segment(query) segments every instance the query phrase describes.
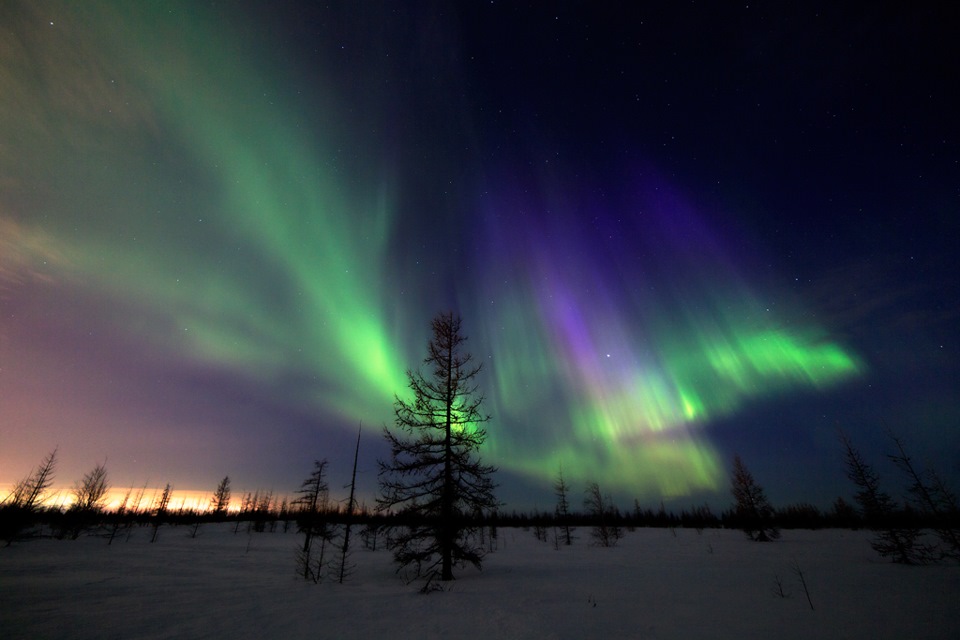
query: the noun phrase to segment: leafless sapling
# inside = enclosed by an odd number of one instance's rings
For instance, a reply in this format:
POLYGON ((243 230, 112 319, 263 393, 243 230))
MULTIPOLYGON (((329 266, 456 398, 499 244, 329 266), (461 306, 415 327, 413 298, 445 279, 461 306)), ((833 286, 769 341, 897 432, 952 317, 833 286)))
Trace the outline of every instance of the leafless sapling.
POLYGON ((535 520, 533 525, 534 535, 536 539, 542 542, 548 542, 548 528, 544 521, 539 518, 538 514, 534 514, 535 520))
POLYGON ((172 496, 172 486, 167 482, 162 493, 158 499, 155 505, 153 530, 150 542, 153 543, 158 539, 158 533, 161 525, 167 514, 167 510, 172 496))
POLYGON ((794 561, 792 569, 795 575, 799 578, 809 606, 811 610, 815 610, 806 581, 805 577, 797 561, 794 561))
POLYGON ((124 522, 127 516, 127 511, 132 489, 128 489, 119 505, 112 515, 112 524, 108 536, 108 546, 111 545, 124 522))
POLYGON ((132 502, 132 506, 128 511, 125 525, 126 531, 126 536, 125 540, 129 541, 134 529, 134 525, 144 514, 142 507, 144 497, 147 487, 146 483, 138 489, 135 497, 132 502))
POLYGON ((339 562, 337 567, 338 581, 341 585, 350 573, 352 573, 353 567, 349 562, 350 554, 350 537, 354 514, 356 506, 355 493, 356 476, 359 451, 360 439, 362 431, 362 424, 358 431, 353 467, 350 485, 350 491, 344 515, 344 528, 341 546, 341 552, 339 562))
POLYGON ((785 591, 783 582, 779 574, 774 574, 774 586, 772 587, 772 591, 775 596, 784 599, 791 597, 789 593, 785 591))
POLYGON ((322 575, 325 546, 330 537, 330 530, 326 517, 329 490, 326 477, 327 460, 314 460, 314 469, 302 483, 297 493, 299 497, 293 502, 297 509, 297 522, 299 531, 304 534, 304 542, 297 556, 298 571, 305 579, 320 582, 322 575), (314 541, 319 538, 321 544, 319 561, 315 564, 313 560, 313 551, 314 541))
POLYGON ((278 518, 283 522, 283 533, 287 533, 289 531, 290 521, 290 510, 288 500, 285 496, 281 502, 279 507, 278 518))

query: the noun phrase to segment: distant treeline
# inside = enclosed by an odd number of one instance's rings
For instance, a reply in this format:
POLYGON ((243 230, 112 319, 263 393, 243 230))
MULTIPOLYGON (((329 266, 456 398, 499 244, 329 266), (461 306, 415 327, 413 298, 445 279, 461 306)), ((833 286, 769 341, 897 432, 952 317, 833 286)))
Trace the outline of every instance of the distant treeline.
MULTIPOLYGON (((285 500, 279 501, 248 501, 239 511, 202 511, 185 507, 160 511, 154 506, 144 509, 101 509, 91 512, 53 507, 39 507, 29 511, 10 504, 0 505, 0 534, 7 543, 14 537, 35 537, 75 538, 82 534, 114 536, 129 529, 162 525, 190 527, 213 523, 235 523, 237 531, 265 532, 288 531, 302 518, 302 508, 285 500)), ((839 497, 833 507, 825 511, 811 504, 801 503, 774 510, 772 524, 783 529, 865 528, 890 527, 916 529, 943 527, 943 520, 934 521, 931 515, 905 506, 887 515, 883 522, 871 521, 869 526, 853 506, 839 497)), ((707 505, 677 511, 647 508, 635 504, 632 510, 621 510, 614 507, 603 516, 604 523, 629 530, 634 528, 743 529, 743 519, 733 508, 715 514, 707 505)), ((486 514, 464 514, 459 517, 472 524, 496 527, 596 527, 600 517, 575 511, 563 516, 552 513, 510 510, 486 514)), ((361 506, 349 515, 337 505, 329 505, 314 516, 331 525, 355 524, 364 527, 385 528, 424 523, 405 515, 377 512, 361 506)), ((948 526, 960 529, 960 516, 954 515, 948 526)))
MULTIPOLYGON (((631 509, 620 509, 595 483, 588 485, 582 512, 571 506, 574 493, 558 472, 556 487, 557 505, 553 511, 488 509, 469 513, 452 512, 457 527, 481 527, 493 532, 498 527, 535 528, 539 536, 549 529, 569 541, 572 528, 601 532, 599 545, 613 544, 625 529, 645 528, 740 529, 754 539, 776 539, 778 529, 862 528, 875 532, 874 549, 898 562, 919 563, 942 557, 960 559, 960 509, 956 495, 933 470, 916 468, 898 438, 891 439, 897 449, 888 457, 908 480, 908 501, 897 502, 879 488, 878 475, 843 435, 849 477, 857 490, 853 504, 839 496, 826 511, 812 504, 800 503, 773 508, 740 459, 736 457, 731 481, 734 504, 718 513, 706 505, 669 511, 661 502, 658 508, 645 507, 636 499, 631 509), (936 550, 910 533, 930 529, 942 541, 936 550)), ((155 541, 162 525, 188 527, 194 537, 206 523, 234 523, 234 532, 308 531, 312 535, 327 536, 327 528, 362 526, 364 545, 376 547, 378 534, 405 527, 435 526, 440 524, 415 511, 375 510, 351 500, 352 506, 329 499, 323 473, 327 462, 317 462, 318 467, 292 500, 264 490, 240 495, 239 509, 231 509, 230 478, 225 476, 216 488, 206 509, 171 506, 173 490, 169 483, 158 496, 145 497, 146 487, 128 491, 121 504, 113 509, 104 505, 108 487, 105 464, 98 464, 73 486, 73 499, 67 506, 51 507, 45 501, 53 482, 58 453, 55 449, 43 459, 34 472, 22 479, 0 505, 0 539, 8 545, 19 539, 42 537, 74 539, 82 535, 100 535, 112 542, 148 526, 155 541)))
MULTIPOLYGON (((856 509, 842 498, 838 498, 833 507, 825 511, 811 504, 800 503, 773 510, 773 524, 784 529, 809 529, 840 528, 849 529, 872 528, 880 524, 888 524, 900 527, 924 529, 934 526, 934 519, 928 514, 916 511, 907 505, 891 514, 885 523, 872 521, 869 526, 856 509)), ((646 508, 635 506, 633 510, 623 511, 613 507, 612 512, 603 516, 604 521, 628 528, 680 528, 703 529, 712 528, 743 529, 742 519, 733 508, 714 513, 708 505, 676 511, 646 508)), ((601 518, 592 514, 573 512, 563 518, 552 513, 524 512, 496 513, 492 518, 493 523, 507 527, 560 526, 595 527, 601 518)), ((954 526, 960 526, 960 515, 954 514, 954 526)))

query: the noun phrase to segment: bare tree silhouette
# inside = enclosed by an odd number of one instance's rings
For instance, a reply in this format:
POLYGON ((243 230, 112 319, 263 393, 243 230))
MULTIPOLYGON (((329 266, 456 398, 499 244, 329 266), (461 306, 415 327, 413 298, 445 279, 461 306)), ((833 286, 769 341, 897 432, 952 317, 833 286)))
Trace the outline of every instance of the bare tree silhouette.
POLYGON ((57 459, 58 448, 54 448, 41 462, 35 471, 30 475, 17 482, 9 495, 0 507, 0 538, 5 539, 7 547, 22 535, 24 530, 34 524, 39 510, 53 482, 57 459))
POLYGON ((325 476, 328 463, 326 459, 314 461, 313 471, 302 483, 300 488, 297 492, 299 496, 293 503, 298 508, 297 519, 299 531, 304 534, 304 543, 297 556, 298 571, 305 580, 311 580, 316 583, 322 579, 325 547, 331 536, 326 516, 329 489, 325 476), (314 561, 314 543, 318 537, 321 544, 319 561, 314 561))
POLYGON ((906 564, 921 564, 927 560, 930 550, 919 541, 919 531, 912 528, 896 527, 894 521, 895 504, 890 495, 880 489, 879 477, 870 465, 865 462, 860 453, 845 434, 841 432, 840 439, 844 449, 848 477, 856 486, 858 490, 854 498, 861 509, 865 525, 878 533, 871 543, 872 548, 882 556, 892 558, 894 562, 906 564))
POLYGON ((617 521, 619 515, 609 495, 604 495, 597 483, 593 482, 588 484, 585 492, 584 507, 593 521, 593 527, 590 532, 596 546, 609 547, 616 546, 617 542, 624 536, 617 521))
POLYGON ((910 480, 908 491, 914 506, 921 511, 930 522, 943 546, 940 552, 942 556, 960 561, 960 509, 956 495, 948 488, 940 476, 932 469, 919 469, 913 464, 912 459, 908 454, 901 438, 890 435, 898 451, 888 456, 891 460, 910 480))
POLYGON ((89 527, 100 517, 108 488, 106 467, 105 462, 96 464, 93 470, 85 474, 81 480, 75 484, 73 491, 74 499, 73 503, 65 516, 64 534, 74 539, 78 538, 81 533, 89 527))
POLYGON ((353 568, 350 562, 350 539, 354 513, 356 506, 355 493, 357 466, 359 451, 360 440, 362 429, 362 425, 358 430, 358 435, 355 450, 355 454, 350 485, 350 492, 344 515, 344 528, 341 546, 341 553, 337 568, 338 578, 338 582, 342 584, 350 573, 352 573, 353 568))
POLYGON ((154 527, 150 543, 156 542, 161 524, 166 516, 168 507, 172 496, 172 486, 167 482, 161 495, 156 503, 154 515, 154 527))

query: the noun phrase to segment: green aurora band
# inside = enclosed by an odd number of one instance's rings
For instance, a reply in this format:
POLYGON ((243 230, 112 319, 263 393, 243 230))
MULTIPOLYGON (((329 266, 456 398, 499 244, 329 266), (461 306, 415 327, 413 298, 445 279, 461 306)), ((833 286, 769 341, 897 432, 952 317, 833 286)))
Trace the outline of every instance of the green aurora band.
MULTIPOLYGON (((860 373, 863 364, 814 326, 786 322, 792 314, 771 313, 739 276, 722 246, 681 198, 662 202, 637 202, 637 209, 646 211, 642 233, 628 234, 641 264, 628 270, 623 264, 629 249, 609 242, 576 222, 575 211, 551 210, 551 217, 525 236, 490 226, 493 246, 515 246, 505 255, 522 255, 532 267, 504 263, 494 274, 486 292, 491 300, 505 280, 515 287, 496 304, 484 340, 492 346, 498 423, 493 445, 498 463, 547 482, 561 469, 574 482, 595 481, 630 496, 677 497, 721 489, 726 477, 723 460, 704 433, 711 421, 733 415, 746 404, 803 389, 826 389, 860 373), (629 286, 625 273, 653 283, 657 286, 629 286), (661 265, 652 256, 665 246, 668 263, 661 265), (603 250, 580 248, 594 243, 603 250)), ((644 180, 643 192, 664 191, 664 184, 644 180)), ((493 208, 508 211, 515 196, 493 208)))
POLYGON ((57 176, 59 188, 51 191, 43 216, 55 222, 47 230, 84 283, 143 309, 160 324, 138 328, 161 351, 249 374, 268 384, 293 370, 313 379, 327 371, 344 371, 355 383, 335 389, 318 385, 307 394, 329 389, 314 401, 354 418, 369 403, 389 403, 405 382, 406 356, 393 350, 398 338, 388 331, 381 257, 391 227, 387 183, 371 180, 352 190, 354 179, 335 166, 335 152, 325 159, 316 154, 336 144, 313 145, 303 127, 308 115, 284 109, 254 57, 242 55, 208 16, 163 11, 164 6, 118 8, 100 4, 99 13, 85 10, 48 25, 39 9, 22 12, 22 72, 6 80, 36 118, 22 145, 38 175, 21 177, 24 191, 46 171, 57 176), (49 79, 37 87, 30 78, 49 79), (42 139, 47 148, 26 143, 42 139))
MULTIPOLYGON (((143 342, 153 357, 196 362, 272 387, 287 386, 319 415, 331 411, 347 422, 389 420, 392 399, 406 388, 405 370, 421 359, 434 303, 427 283, 412 283, 415 294, 398 294, 399 273, 389 258, 409 248, 397 244, 392 171, 371 161, 379 150, 358 151, 368 141, 325 90, 285 91, 281 46, 273 58, 253 57, 242 44, 252 33, 236 33, 195 9, 166 12, 163 5, 82 8, 52 24, 35 5, 5 9, 19 39, 5 41, 2 130, 20 132, 0 153, 9 188, 0 215, 17 220, 20 208, 40 213, 2 228, 47 243, 30 256, 62 256, 51 275, 117 302, 127 310, 113 328, 143 342), (328 105, 320 115, 300 110, 301 101, 328 105)), ((628 272, 575 247, 580 235, 557 228, 555 243, 503 230, 491 234, 489 251, 501 262, 477 283, 455 283, 473 352, 489 359, 486 376, 491 413, 487 456, 503 468, 547 484, 561 466, 570 482, 590 481, 637 496, 681 496, 720 489, 725 474, 720 457, 705 435, 711 420, 735 414, 744 404, 798 389, 824 389, 857 375, 862 365, 820 329, 769 315, 715 245, 655 293, 631 284, 628 272)), ((654 235, 668 245, 681 235, 666 228, 654 235)))

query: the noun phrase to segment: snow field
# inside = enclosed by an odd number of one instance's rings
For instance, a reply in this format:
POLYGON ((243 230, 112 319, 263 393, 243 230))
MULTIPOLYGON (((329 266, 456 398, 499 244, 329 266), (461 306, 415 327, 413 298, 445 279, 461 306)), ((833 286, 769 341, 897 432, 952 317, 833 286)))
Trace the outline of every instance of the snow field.
POLYGON ((233 524, 205 524, 193 540, 187 527, 162 527, 157 543, 149 544, 150 528, 135 529, 130 539, 119 538, 109 547, 102 538, 88 537, 74 541, 28 540, 0 550, 0 635, 7 639, 214 638, 739 638, 960 638, 960 566, 897 566, 873 554, 866 531, 784 531, 780 542, 752 543, 736 530, 636 529, 613 548, 590 547, 587 529, 578 529, 576 544, 557 550, 522 529, 500 529, 497 551, 487 557, 482 572, 464 568, 445 592, 423 595, 396 576, 388 550, 369 551, 358 546, 353 554, 354 572, 346 584, 305 582, 295 575, 295 555, 300 536, 293 533, 233 533, 233 524), (795 568, 803 571, 815 609, 810 610, 795 568), (775 595, 775 576, 780 576, 787 599, 775 595))

